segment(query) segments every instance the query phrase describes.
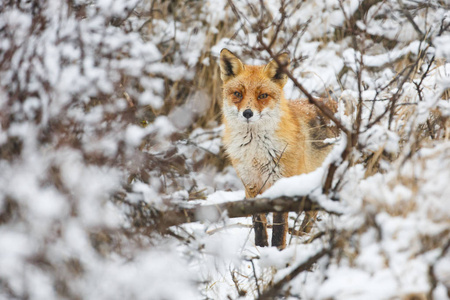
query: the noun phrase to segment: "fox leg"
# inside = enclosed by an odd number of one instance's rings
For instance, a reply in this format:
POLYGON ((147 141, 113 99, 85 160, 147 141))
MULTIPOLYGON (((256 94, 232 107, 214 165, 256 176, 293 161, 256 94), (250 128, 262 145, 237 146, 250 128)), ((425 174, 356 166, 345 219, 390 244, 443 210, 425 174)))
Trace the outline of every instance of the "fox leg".
POLYGON ((256 214, 254 215, 253 216, 253 224, 255 232, 255 245, 258 246, 264 247, 268 246, 267 224, 267 219, 265 214, 256 214))
MULTIPOLYGON (((253 221, 253 226, 255 233, 255 245, 257 246, 266 247, 268 246, 267 223, 267 219, 265 214, 254 214, 252 219, 253 221)), ((257 187, 251 186, 246 186, 246 199, 253 198, 257 195, 256 188, 257 187)))
POLYGON ((272 246, 276 246, 277 248, 281 250, 285 248, 286 246, 286 236, 288 229, 288 213, 286 212, 284 213, 274 213, 273 216, 273 223, 272 242, 272 246))

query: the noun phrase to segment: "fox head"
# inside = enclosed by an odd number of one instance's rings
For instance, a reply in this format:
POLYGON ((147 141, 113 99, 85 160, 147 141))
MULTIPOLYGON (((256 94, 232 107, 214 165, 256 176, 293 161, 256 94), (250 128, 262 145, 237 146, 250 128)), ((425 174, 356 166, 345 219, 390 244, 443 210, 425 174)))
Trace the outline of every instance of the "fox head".
POLYGON ((223 82, 223 113, 228 122, 232 122, 254 124, 266 122, 270 119, 279 118, 280 108, 280 104, 284 99, 283 88, 287 81, 287 76, 283 70, 289 66, 289 57, 286 52, 276 57, 280 64, 273 60, 266 65, 257 66, 249 65, 244 65, 240 59, 227 49, 222 49, 220 56, 220 64, 221 78, 223 82))

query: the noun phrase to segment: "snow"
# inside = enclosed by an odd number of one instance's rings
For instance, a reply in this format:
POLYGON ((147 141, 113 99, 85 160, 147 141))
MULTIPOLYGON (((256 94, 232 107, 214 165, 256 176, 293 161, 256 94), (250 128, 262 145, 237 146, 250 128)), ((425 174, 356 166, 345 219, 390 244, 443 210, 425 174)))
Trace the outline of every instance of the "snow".
MULTIPOLYGON (((260 1, 240 1, 210 0, 175 4, 163 1, 77 0, 72 3, 49 1, 1 4, 0 22, 0 299, 255 299, 263 291, 322 249, 333 246, 330 253, 314 264, 311 270, 289 280, 282 291, 288 299, 405 299, 420 298, 449 299, 450 277, 449 241, 450 199, 450 151, 449 134, 450 40, 448 32, 448 10, 441 1, 403 1, 427 39, 422 39, 404 14, 401 1, 388 0, 375 3, 356 23, 356 48, 345 23, 360 9, 361 1, 349 0, 306 1, 286 4, 288 15, 272 51, 288 51, 292 58, 292 73, 312 95, 337 99, 339 108, 336 116, 350 132, 355 128, 358 100, 362 99, 361 132, 346 161, 340 157, 348 143, 345 134, 327 140, 334 148, 321 167, 310 173, 281 179, 259 197, 308 197, 324 208, 311 233, 299 235, 289 234, 287 249, 255 247, 251 217, 228 218, 226 211, 208 210, 211 205, 243 200, 246 195, 241 181, 223 153, 220 98, 221 92, 217 64, 221 49, 228 48, 250 64, 265 63, 270 56, 259 45, 255 24, 263 25, 265 16, 275 22, 282 18, 278 1, 266 1, 266 11, 261 12, 260 1), (189 208, 199 205, 198 215, 203 221, 171 227, 159 233, 157 218, 164 219, 165 210, 189 208), (327 196, 321 189, 331 163, 338 164, 332 185, 337 189, 327 196), (391 115, 392 100, 397 94, 395 115, 391 115), (414 66, 405 83, 400 85, 410 66, 414 66), (357 72, 362 67, 360 88, 357 72)), ((284 88, 287 99, 304 97, 291 80, 284 88)), ((296 230, 304 219, 302 214, 290 212, 289 226, 296 230)), ((273 35, 273 28, 266 29, 262 37, 267 43, 273 35)))
POLYGON ((207 200, 208 201, 204 203, 210 205, 213 204, 218 204, 231 201, 237 201, 241 200, 245 198, 245 193, 242 189, 238 191, 227 192, 225 191, 218 191, 214 193, 209 195, 207 200))
POLYGON ((282 178, 276 182, 273 186, 263 193, 260 197, 266 197, 273 198, 283 196, 287 196, 291 197, 296 196, 303 196, 308 195, 316 189, 321 188, 324 175, 324 168, 319 168, 314 171, 310 173, 296 176, 293 176, 289 178, 282 178))
POLYGON ((448 35, 444 35, 435 38, 434 42, 436 46, 436 56, 439 57, 446 58, 450 57, 450 51, 447 46, 450 42, 450 36, 448 35))

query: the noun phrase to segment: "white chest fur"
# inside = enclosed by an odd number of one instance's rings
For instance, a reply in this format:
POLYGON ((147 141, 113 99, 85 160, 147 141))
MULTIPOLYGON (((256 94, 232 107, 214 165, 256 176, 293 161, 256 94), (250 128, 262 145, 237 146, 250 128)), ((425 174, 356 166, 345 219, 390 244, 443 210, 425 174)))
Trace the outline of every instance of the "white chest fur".
POLYGON ((225 140, 226 152, 233 161, 233 165, 247 189, 251 189, 257 192, 265 190, 269 187, 277 180, 282 177, 283 172, 282 167, 279 163, 280 158, 287 145, 275 135, 279 125, 279 120, 277 111, 265 112, 261 112, 261 119, 256 122, 250 123, 244 122, 235 116, 235 112, 228 111, 229 116, 224 106, 224 112, 227 119, 227 132, 228 136, 225 140))

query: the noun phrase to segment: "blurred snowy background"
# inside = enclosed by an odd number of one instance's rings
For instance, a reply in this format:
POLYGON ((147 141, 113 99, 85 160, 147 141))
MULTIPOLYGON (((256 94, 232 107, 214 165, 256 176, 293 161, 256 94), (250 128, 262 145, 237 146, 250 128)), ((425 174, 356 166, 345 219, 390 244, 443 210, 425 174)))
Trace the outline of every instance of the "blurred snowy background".
MULTIPOLYGON (((0 299, 411 299, 450 299, 450 3, 446 0, 326 0, 321 1, 131 0, 11 1, 0 1, 0 299), (320 194, 322 181, 311 180, 311 176, 290 179, 284 186, 308 186, 321 205, 339 214, 323 213, 309 235, 298 235, 302 214, 291 212, 287 250, 254 247, 250 218, 227 218, 226 214, 209 221, 164 227, 165 211, 244 199, 242 185, 222 152, 220 119, 221 89, 217 60, 221 48, 227 47, 248 63, 267 63, 271 52, 290 51, 292 75, 313 95, 333 97, 339 104, 338 118, 353 136, 353 144, 343 134, 328 162, 337 165, 330 194, 320 194), (314 264, 308 270, 296 273, 296 268, 309 260, 314 264)), ((284 91, 289 98, 303 97, 299 89, 290 81, 284 91)), ((286 188, 273 188, 270 195, 277 198, 286 188)), ((328 164, 317 173, 325 178, 328 164)))

